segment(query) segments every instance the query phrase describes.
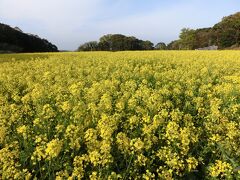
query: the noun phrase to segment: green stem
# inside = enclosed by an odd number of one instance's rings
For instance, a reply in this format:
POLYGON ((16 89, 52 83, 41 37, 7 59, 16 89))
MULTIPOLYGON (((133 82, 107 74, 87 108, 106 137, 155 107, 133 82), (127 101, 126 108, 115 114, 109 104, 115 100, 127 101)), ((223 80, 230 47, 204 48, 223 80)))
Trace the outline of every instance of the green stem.
POLYGON ((128 164, 128 165, 124 178, 123 176, 123 180, 125 180, 125 179, 127 176, 130 166, 131 165, 134 154, 133 153, 128 164))

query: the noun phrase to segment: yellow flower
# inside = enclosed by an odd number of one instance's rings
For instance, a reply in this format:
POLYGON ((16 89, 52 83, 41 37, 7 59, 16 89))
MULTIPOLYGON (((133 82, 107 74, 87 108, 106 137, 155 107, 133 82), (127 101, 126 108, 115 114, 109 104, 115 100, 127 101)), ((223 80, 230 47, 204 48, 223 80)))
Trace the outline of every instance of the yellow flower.
POLYGON ((143 174, 143 179, 148 180, 154 180, 155 178, 155 174, 150 172, 149 169, 148 171, 147 169, 145 174, 143 174))
POLYGON ((171 141, 175 141, 173 140, 178 139, 179 134, 178 132, 179 126, 176 122, 172 121, 170 122, 169 122, 166 128, 166 137, 171 141))
POLYGON ((136 163, 140 165, 141 166, 146 166, 146 164, 147 160, 149 159, 142 154, 138 155, 137 158, 136 163))
POLYGON ((84 176, 84 171, 85 165, 84 167, 84 162, 88 160, 88 157, 86 156, 75 156, 73 163, 74 167, 71 177, 71 178, 75 179, 73 178, 82 179, 84 176))
POLYGON ((81 128, 78 126, 76 126, 72 124, 68 125, 68 126, 65 132, 65 137, 70 140, 70 143, 69 144, 71 149, 74 149, 79 150, 80 146, 81 134, 81 128))
POLYGON ((62 150, 63 142, 58 139, 54 139, 48 143, 47 146, 46 150, 45 151, 47 155, 50 159, 53 158, 57 157, 61 151, 62 150))
POLYGON ((46 104, 43 106, 43 110, 42 114, 43 114, 45 119, 50 119, 55 117, 56 115, 53 109, 50 104, 46 104))
POLYGON ((66 101, 62 103, 61 107, 63 111, 64 112, 68 113, 71 109, 71 104, 67 101, 66 101))
POLYGON ((132 145, 133 150, 140 151, 144 149, 144 142, 139 138, 135 139, 132 139, 130 143, 131 147, 132 145))
POLYGON ((221 136, 218 134, 213 134, 211 138, 210 136, 210 140, 214 142, 219 142, 221 140, 221 136))
POLYGON ((37 118, 33 121, 34 126, 40 126, 41 121, 39 120, 41 119, 37 118))
POLYGON ((101 154, 97 151, 93 151, 89 153, 89 158, 91 163, 95 166, 97 166, 100 162, 101 158, 101 154))
POLYGON ((26 138, 27 140, 27 126, 25 125, 23 125, 17 128, 17 132, 23 136, 25 140, 26 138))
POLYGON ((93 171, 91 175, 89 177, 90 180, 99 180, 101 178, 98 177, 98 173, 95 171, 93 171))
POLYGON ((224 177, 231 175, 233 170, 232 166, 229 163, 223 162, 220 160, 216 160, 214 165, 210 166, 209 170, 210 174, 210 176, 214 177, 218 177, 219 176, 223 178, 224 177))
POLYGON ((197 165, 198 167, 198 162, 194 157, 190 157, 185 161, 187 161, 188 165, 187 163, 188 167, 188 170, 189 172, 195 169, 196 169, 197 165))
POLYGON ((0 143, 1 145, 4 141, 7 133, 7 128, 2 126, 0 126, 0 143))
POLYGON ((130 148, 130 140, 125 133, 121 132, 117 134, 117 141, 116 141, 118 145, 118 148, 123 152, 128 153, 130 148))

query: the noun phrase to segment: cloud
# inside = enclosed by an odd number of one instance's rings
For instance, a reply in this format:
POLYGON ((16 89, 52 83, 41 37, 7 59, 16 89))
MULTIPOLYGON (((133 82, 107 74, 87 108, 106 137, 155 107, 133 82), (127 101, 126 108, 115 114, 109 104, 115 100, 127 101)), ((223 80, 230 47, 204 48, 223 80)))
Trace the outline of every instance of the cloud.
MULTIPOLYGON (((79 27, 84 27, 92 18, 96 17, 99 8, 101 9, 102 0, 44 0, 20 0, 0 0, 0 17, 12 22, 22 22, 18 25, 25 24, 32 24, 29 26, 21 27, 24 31, 34 33, 45 36, 50 37, 47 39, 51 39, 61 47, 66 48, 70 47, 62 44, 65 40, 69 44, 68 42, 76 38, 77 35, 73 35, 73 31, 79 27), (33 28, 30 26, 33 26, 35 30, 39 28, 42 31, 36 32, 31 32, 33 28)), ((16 24, 12 24, 12 26, 19 26, 16 24)))
POLYGON ((196 28, 209 27, 220 21, 223 16, 236 12, 232 6, 230 8, 231 1, 227 2, 223 0, 214 0, 210 3, 201 0, 193 1, 186 0, 182 0, 177 2, 162 6, 160 5, 156 6, 152 11, 144 12, 140 11, 137 13, 123 16, 112 19, 111 18, 99 21, 94 23, 89 29, 98 29, 97 34, 101 35, 109 33, 120 33, 129 35, 133 35, 139 38, 151 40, 155 43, 162 41, 167 43, 173 40, 177 39, 181 29, 185 27, 196 28), (214 11, 213 7, 216 8, 214 11))
POLYGON ((1 0, 0 5, 0 14, 6 16, 10 18, 21 19, 23 18, 28 19, 38 19, 53 23, 56 22, 52 20, 56 20, 58 22, 62 20, 64 21, 75 18, 78 22, 80 20, 85 20, 90 17, 95 15, 94 13, 99 6, 100 0, 93 0, 89 1, 85 0, 69 0, 71 1, 63 0, 40 0, 42 1, 34 0, 1 0))
POLYGON ((155 9, 154 11, 144 13, 140 12, 132 15, 122 17, 118 17, 114 19, 107 19, 96 22, 89 27, 89 29, 98 29, 98 34, 100 35, 108 33, 121 33, 129 35, 133 35, 144 39, 148 39, 156 43, 159 41, 163 41, 168 42, 174 39, 174 38, 178 38, 178 34, 183 27, 189 27, 194 28, 204 26, 210 26, 215 21, 207 21, 206 23, 206 18, 208 14, 205 15, 201 13, 196 13, 199 7, 192 3, 182 3, 181 5, 177 4, 174 4, 165 8, 160 7, 155 9))
POLYGON ((18 26, 26 32, 30 32, 48 39, 55 44, 61 49, 75 49, 83 42, 94 40, 98 40, 100 36, 110 33, 120 33, 128 35, 132 35, 142 39, 147 39, 156 43, 160 41, 169 42, 177 38, 181 28, 186 27, 195 28, 211 26, 217 22, 224 16, 228 15, 237 11, 237 7, 239 7, 240 2, 235 0, 212 0, 211 2, 206 0, 171 0, 167 1, 151 0, 147 1, 143 0, 54 0, 0 0, 0 17, 4 22, 13 26, 18 26))

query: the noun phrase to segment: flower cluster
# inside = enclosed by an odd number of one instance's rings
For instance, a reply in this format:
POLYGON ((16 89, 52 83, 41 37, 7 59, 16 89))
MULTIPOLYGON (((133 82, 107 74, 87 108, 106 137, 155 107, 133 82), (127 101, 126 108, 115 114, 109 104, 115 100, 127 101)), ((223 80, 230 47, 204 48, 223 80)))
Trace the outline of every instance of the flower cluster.
POLYGON ((217 51, 212 52, 190 51, 150 51, 148 52, 117 52, 61 53, 0 55, 0 179, 128 179, 240 179, 240 76, 240 54, 236 51, 217 51))

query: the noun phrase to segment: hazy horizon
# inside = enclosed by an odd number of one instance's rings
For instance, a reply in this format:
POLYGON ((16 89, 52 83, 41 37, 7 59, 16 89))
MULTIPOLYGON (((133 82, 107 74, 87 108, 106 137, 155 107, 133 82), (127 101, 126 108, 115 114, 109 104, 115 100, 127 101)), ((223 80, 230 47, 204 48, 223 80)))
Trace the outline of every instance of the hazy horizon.
POLYGON ((17 26, 25 32, 38 35, 42 38, 47 39, 54 44, 61 50, 75 50, 81 44, 87 41, 97 40, 103 35, 117 33, 134 36, 140 39, 153 41, 153 43, 162 42, 168 43, 173 40, 177 39, 180 31, 183 27, 196 28, 209 27, 220 21, 224 17, 239 11, 240 2, 235 0, 223 1, 225 0, 212 0, 211 2, 204 0, 171 0, 167 1, 151 0, 147 2, 143 0, 117 0, 113 1, 107 0, 93 0, 89 1, 85 0, 44 0, 40 1, 32 0, 0 0, 0 22, 9 25, 13 27, 17 26))

